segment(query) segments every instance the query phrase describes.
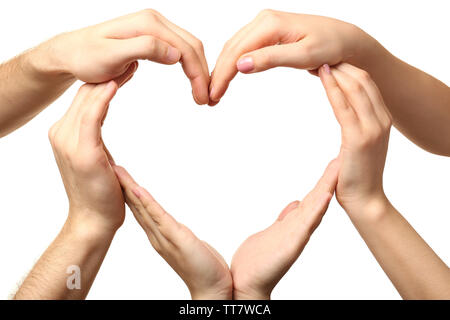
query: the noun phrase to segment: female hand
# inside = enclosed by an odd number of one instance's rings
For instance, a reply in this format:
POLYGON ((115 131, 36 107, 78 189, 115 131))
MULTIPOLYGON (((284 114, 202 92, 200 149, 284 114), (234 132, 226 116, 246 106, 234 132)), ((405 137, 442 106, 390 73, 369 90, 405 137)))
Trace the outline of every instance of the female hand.
POLYGON ((391 123, 391 116, 384 102, 380 92, 368 73, 349 64, 343 63, 331 69, 327 64, 319 70, 319 74, 336 117, 342 129, 342 144, 339 157, 341 165, 336 192, 337 199, 343 208, 349 213, 361 211, 361 208, 368 208, 372 205, 378 204, 380 200, 386 202, 383 187, 383 173, 387 153, 391 123))
POLYGON ((172 23, 155 10, 149 9, 117 18, 113 20, 57 36, 40 46, 46 49, 42 57, 46 60, 50 55, 52 68, 71 75, 80 80, 90 83, 99 83, 111 80, 123 74, 133 62, 142 59, 165 64, 173 64, 180 61, 186 75, 191 82, 194 99, 199 104, 208 104, 208 89, 210 77, 201 41, 183 29, 172 23))
POLYGON ((336 187, 339 164, 335 159, 329 165, 313 190, 306 196, 302 202, 296 201, 291 203, 284 209, 275 223, 265 230, 249 237, 240 247, 234 255, 231 266, 234 289, 233 294, 234 298, 239 300, 270 299, 272 290, 297 259, 303 250, 312 234, 318 226, 327 209, 336 187))
POLYGON ((178 222, 160 206, 146 190, 138 185, 124 168, 117 166, 113 167, 122 187, 126 201, 138 222, 146 233, 153 247, 185 282, 191 293, 192 299, 210 300, 223 300, 232 298, 232 280, 228 266, 220 254, 205 242, 200 240, 186 227, 178 222))
POLYGON ((232 37, 225 45, 218 59, 212 75, 210 87, 210 104, 217 104, 225 92, 230 82, 238 71, 245 73, 251 73, 263 71, 271 68, 280 66, 311 70, 315 70, 326 63, 333 65, 344 61, 356 63, 356 59, 364 58, 361 51, 376 42, 371 37, 355 26, 335 19, 325 17, 268 10, 262 10, 255 19, 232 37))
POLYGON ((53 150, 69 200, 69 222, 81 226, 83 230, 115 232, 123 223, 125 211, 124 202, 120 185, 109 162, 110 156, 105 147, 101 135, 101 127, 111 100, 119 87, 129 80, 137 69, 137 63, 133 63, 121 77, 107 83, 97 85, 91 84, 86 84, 81 87, 71 106, 61 120, 55 123, 49 131, 49 137, 53 150))

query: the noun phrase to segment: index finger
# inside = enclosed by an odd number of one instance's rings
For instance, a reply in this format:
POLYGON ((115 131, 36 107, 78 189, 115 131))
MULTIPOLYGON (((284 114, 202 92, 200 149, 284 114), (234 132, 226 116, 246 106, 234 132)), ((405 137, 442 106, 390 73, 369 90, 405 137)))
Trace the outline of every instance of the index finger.
POLYGON ((202 61, 204 57, 200 57, 193 46, 185 39, 164 23, 158 13, 152 10, 143 10, 143 11, 116 19, 106 23, 102 27, 108 38, 113 39, 128 39, 141 36, 149 35, 164 41, 181 52, 181 57, 180 61, 184 72, 190 81, 192 88, 195 100, 199 104, 205 104, 209 102, 209 75, 205 70, 206 60, 202 61))
POLYGON ((238 32, 229 40, 227 42, 217 60, 216 65, 211 76, 210 93, 210 99, 213 104, 217 103, 222 97, 226 91, 231 81, 236 75, 238 71, 236 63, 241 56, 246 53, 263 47, 276 44, 279 40, 275 37, 271 37, 272 26, 269 24, 260 24, 258 18, 257 18, 243 28, 238 32))

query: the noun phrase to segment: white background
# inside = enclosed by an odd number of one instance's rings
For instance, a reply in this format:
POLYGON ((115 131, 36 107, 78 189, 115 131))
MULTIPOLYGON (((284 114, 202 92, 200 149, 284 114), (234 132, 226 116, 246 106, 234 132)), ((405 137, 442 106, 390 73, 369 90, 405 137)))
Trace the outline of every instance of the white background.
MULTIPOLYGON (((144 61, 134 79, 120 91, 112 104, 104 130, 104 139, 119 164, 128 168, 138 182, 145 186, 166 209, 203 239, 211 243, 230 262, 234 252, 245 238, 271 224, 285 205, 304 196, 313 186, 330 160, 338 154, 340 131, 318 79, 301 70, 278 69, 255 75, 238 75, 220 104, 214 108, 196 106, 192 99, 190 86, 179 65, 168 67, 144 61)), ((202 40, 211 71, 226 40, 264 8, 330 16, 354 23, 375 37, 395 55, 446 82, 450 82, 448 59, 450 55, 449 37, 448 1, 182 1, 0 1, 0 61, 5 60, 58 33, 86 26, 142 9, 152 7, 202 40)), ((67 215, 67 200, 47 137, 47 131, 63 114, 71 102, 78 87, 78 82, 62 97, 29 124, 0 141, 0 298, 6 299, 59 231, 67 215)), ((273 299, 399 299, 398 295, 337 202, 333 201, 323 221, 297 262, 274 290, 273 299)), ((411 143, 394 129, 386 166, 385 187, 388 197, 445 262, 450 262, 450 205, 449 201, 450 159, 429 154, 411 143)), ((189 299, 185 285, 152 248, 131 213, 127 212, 126 222, 118 232, 89 295, 90 299, 189 299)))

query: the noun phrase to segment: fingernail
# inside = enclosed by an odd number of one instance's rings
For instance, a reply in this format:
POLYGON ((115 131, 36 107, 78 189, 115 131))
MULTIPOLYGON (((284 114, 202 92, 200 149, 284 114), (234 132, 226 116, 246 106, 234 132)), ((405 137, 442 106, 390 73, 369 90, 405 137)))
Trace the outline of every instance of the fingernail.
POLYGON ((215 92, 215 88, 213 87, 210 88, 210 92, 209 96, 211 100, 214 100, 215 92))
POLYGON ((237 67, 239 71, 244 73, 251 72, 254 68, 254 62, 252 58, 250 57, 244 57, 237 62, 237 67))
POLYGON ((115 82, 114 80, 110 80, 112 81, 109 81, 106 87, 107 89, 111 89, 115 86, 115 82))
POLYGON ((167 52, 167 56, 168 62, 173 63, 174 63, 178 62, 180 58, 180 54, 178 50, 179 49, 177 49, 173 47, 169 46, 167 52))
POLYGON ((199 105, 201 105, 199 101, 197 99, 192 89, 192 95, 195 102, 199 105))
POLYGON ((291 202, 281 213, 279 216, 278 221, 282 221, 286 216, 287 215, 292 211, 298 207, 300 203, 301 202, 297 200, 292 202, 291 202))
POLYGON ((331 72, 330 68, 328 64, 324 64, 323 67, 324 71, 328 74, 331 74, 331 72))
POLYGON ((134 187, 132 190, 133 194, 139 199, 141 198, 141 194, 139 188, 140 187, 134 187))

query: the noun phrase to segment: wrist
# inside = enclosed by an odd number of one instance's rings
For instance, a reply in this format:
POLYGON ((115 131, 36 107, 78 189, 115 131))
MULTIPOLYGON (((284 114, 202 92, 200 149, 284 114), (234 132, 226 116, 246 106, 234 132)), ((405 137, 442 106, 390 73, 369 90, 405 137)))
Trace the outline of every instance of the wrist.
POLYGON ((97 218, 96 214, 92 212, 88 212, 80 210, 69 209, 69 215, 64 226, 64 230, 69 233, 75 235, 79 238, 91 241, 94 243, 110 242, 114 236, 118 228, 111 226, 100 219, 102 218, 97 218))
POLYGON ((383 191, 360 200, 356 202, 348 203, 343 206, 345 210, 349 216, 352 220, 367 220, 373 223, 375 223, 383 219, 390 212, 389 208, 392 206, 383 191))
POLYGON ((193 300, 232 300, 232 296, 231 294, 227 295, 221 294, 212 294, 209 293, 205 294, 191 294, 192 301, 193 300))
POLYGON ((49 80, 57 83, 68 84, 72 84, 76 79, 71 73, 65 65, 64 60, 67 56, 61 47, 61 38, 65 36, 65 34, 61 34, 31 49, 24 54, 23 57, 25 68, 27 68, 31 75, 40 80, 48 81, 49 80))
POLYGON ((192 300, 232 300, 233 296, 232 295, 232 291, 230 290, 215 290, 217 291, 211 290, 203 292, 199 292, 192 290, 190 290, 192 300))
POLYGON ((271 294, 257 291, 248 292, 242 290, 234 289, 233 294, 233 299, 236 300, 270 300, 271 298, 271 294))
POLYGON ((354 49, 350 56, 345 61, 370 73, 374 68, 378 68, 380 64, 385 64, 391 54, 374 38, 357 26, 353 26, 352 36, 355 40, 354 49))

